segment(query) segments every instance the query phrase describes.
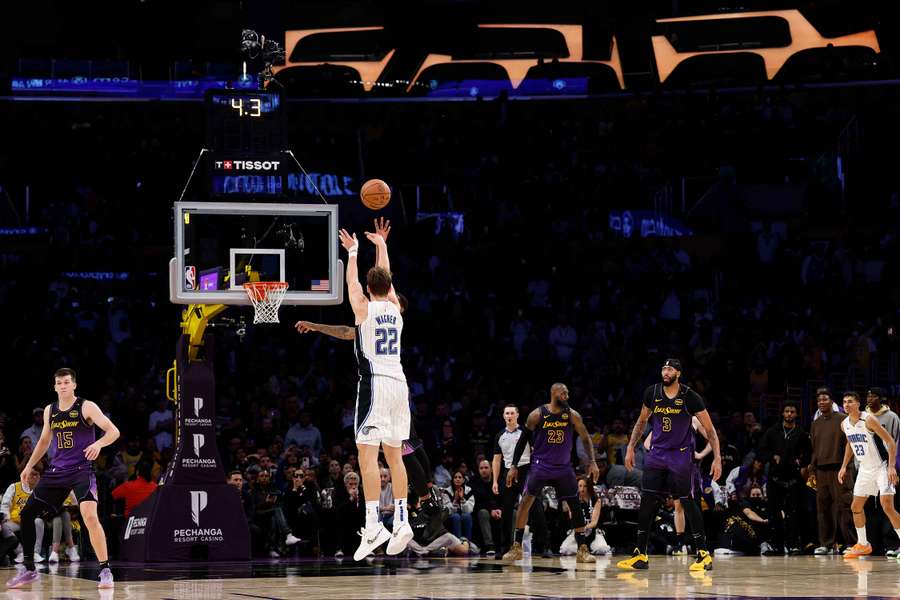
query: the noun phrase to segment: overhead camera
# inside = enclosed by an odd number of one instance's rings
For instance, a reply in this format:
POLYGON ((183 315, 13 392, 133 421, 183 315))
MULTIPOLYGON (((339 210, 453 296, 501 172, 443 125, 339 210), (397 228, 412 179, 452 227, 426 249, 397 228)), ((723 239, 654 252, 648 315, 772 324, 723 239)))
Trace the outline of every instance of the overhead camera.
POLYGON ((242 29, 241 50, 250 63, 257 63, 260 87, 264 88, 274 77, 272 65, 276 63, 283 63, 285 59, 285 50, 279 43, 262 35, 251 29, 242 29))
POLYGON ((294 225, 289 223, 285 223, 276 231, 275 236, 279 243, 286 249, 291 249, 303 252, 305 248, 305 240, 302 231, 298 229, 295 234, 293 229, 294 225))

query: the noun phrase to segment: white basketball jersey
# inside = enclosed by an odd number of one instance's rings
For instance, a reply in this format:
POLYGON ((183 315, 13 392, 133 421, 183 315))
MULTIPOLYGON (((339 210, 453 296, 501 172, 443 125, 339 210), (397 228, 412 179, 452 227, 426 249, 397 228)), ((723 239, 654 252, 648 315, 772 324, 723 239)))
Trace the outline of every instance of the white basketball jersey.
POLYGON ((852 425, 850 417, 843 420, 841 425, 861 470, 874 470, 883 466, 886 461, 882 457, 876 445, 874 433, 866 427, 866 419, 875 417, 862 410, 859 420, 852 425))
POLYGON ((356 327, 356 351, 361 375, 377 375, 389 377, 406 382, 401 362, 401 340, 403 325, 403 320, 398 307, 394 303, 387 301, 369 301, 368 306, 368 314, 366 319, 356 327))

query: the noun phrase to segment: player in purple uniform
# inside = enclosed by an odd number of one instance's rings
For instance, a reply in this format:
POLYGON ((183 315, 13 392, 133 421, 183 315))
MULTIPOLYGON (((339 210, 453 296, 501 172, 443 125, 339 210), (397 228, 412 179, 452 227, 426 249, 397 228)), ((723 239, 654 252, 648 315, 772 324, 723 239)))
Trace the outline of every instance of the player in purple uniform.
MULTIPOLYGON (((515 449, 511 466, 507 474, 507 488, 519 479, 517 465, 528 443, 532 443, 531 467, 525 485, 525 490, 517 511, 515 540, 509 551, 503 556, 503 560, 520 560, 523 556, 522 542, 531 504, 546 485, 555 487, 559 501, 567 500, 570 506, 575 506, 578 489, 571 458, 575 433, 580 437, 589 456, 586 466, 588 474, 595 483, 599 474, 590 437, 579 413, 568 406, 569 391, 563 383, 556 383, 551 388, 551 401, 530 413, 515 449)), ((576 561, 586 563, 595 562, 584 537, 585 522, 580 510, 572 510, 572 524, 577 545, 576 561)))
MULTIPOLYGON (((74 369, 63 368, 54 372, 54 388, 58 397, 57 401, 45 407, 43 430, 30 458, 21 474, 22 481, 26 481, 35 465, 39 462, 52 444, 55 452, 48 468, 21 511, 23 548, 33 548, 36 536, 34 522, 36 517, 51 518, 60 510, 71 491, 75 493, 84 523, 89 533, 91 543, 100 564, 99 588, 113 588, 113 577, 109 567, 106 538, 97 514, 97 487, 92 463, 98 456, 102 448, 112 444, 119 436, 119 431, 95 403, 75 396, 76 376, 74 369), (99 440, 95 439, 95 425, 105 433, 99 440)), ((7 587, 15 589, 38 580, 32 553, 25 552, 25 569, 7 582, 7 587)))
POLYGON ((681 363, 676 359, 667 359, 661 369, 662 381, 645 389, 642 409, 630 439, 625 458, 625 466, 629 471, 634 468, 635 448, 650 420, 652 428, 652 446, 644 461, 637 545, 631 558, 618 562, 617 567, 624 569, 648 569, 647 545, 649 530, 659 504, 668 495, 679 499, 691 530, 697 556, 689 570, 700 571, 712 569, 712 559, 707 549, 702 516, 698 503, 693 497, 693 460, 695 448, 692 416, 696 416, 705 431, 714 456, 711 471, 714 480, 721 476, 721 458, 718 438, 702 398, 687 386, 680 383, 681 363))

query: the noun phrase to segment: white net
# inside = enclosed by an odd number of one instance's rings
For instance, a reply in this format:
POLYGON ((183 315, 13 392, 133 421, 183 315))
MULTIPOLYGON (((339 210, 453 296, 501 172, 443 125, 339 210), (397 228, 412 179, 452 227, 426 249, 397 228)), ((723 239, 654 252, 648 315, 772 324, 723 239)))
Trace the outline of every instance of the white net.
POLYGON ((266 323, 279 323, 278 311, 286 292, 288 288, 288 284, 284 282, 254 282, 243 285, 255 310, 254 319, 253 324, 266 323))

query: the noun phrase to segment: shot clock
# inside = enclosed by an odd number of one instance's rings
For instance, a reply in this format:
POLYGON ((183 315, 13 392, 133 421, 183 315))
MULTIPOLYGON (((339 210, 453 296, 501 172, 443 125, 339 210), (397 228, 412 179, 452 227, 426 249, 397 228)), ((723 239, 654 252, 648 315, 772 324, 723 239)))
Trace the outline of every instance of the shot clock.
POLYGON ((283 195, 284 174, 286 170, 288 156, 282 152, 287 148, 286 123, 282 96, 278 93, 262 90, 230 89, 207 90, 205 98, 207 111, 207 147, 210 151, 210 195, 216 197, 271 197, 283 195))
POLYGON ((286 148, 287 144, 282 96, 278 93, 261 90, 235 90, 222 89, 206 91, 207 119, 207 147, 212 151, 263 153, 277 152, 286 148))

